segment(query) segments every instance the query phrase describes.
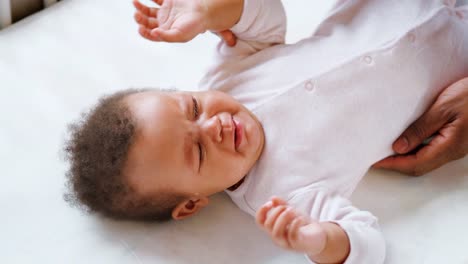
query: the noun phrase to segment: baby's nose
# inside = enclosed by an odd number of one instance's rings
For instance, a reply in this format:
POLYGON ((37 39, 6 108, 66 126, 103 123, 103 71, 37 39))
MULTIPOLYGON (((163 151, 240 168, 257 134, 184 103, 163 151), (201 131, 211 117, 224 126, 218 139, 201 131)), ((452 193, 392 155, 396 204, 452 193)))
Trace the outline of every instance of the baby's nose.
POLYGON ((202 123, 202 131, 205 136, 208 136, 213 142, 220 143, 222 140, 222 124, 220 119, 218 116, 214 116, 202 123))

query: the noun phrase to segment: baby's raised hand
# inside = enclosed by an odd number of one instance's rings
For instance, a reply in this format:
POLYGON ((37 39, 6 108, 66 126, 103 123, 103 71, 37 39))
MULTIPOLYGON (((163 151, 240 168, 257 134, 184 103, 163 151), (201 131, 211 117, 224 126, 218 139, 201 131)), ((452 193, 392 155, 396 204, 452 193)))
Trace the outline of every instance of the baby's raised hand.
POLYGON ((159 8, 148 7, 136 0, 132 2, 136 8, 135 17, 136 22, 140 25, 139 32, 146 39, 154 41, 179 42, 185 42, 189 41, 201 33, 207 31, 206 22, 208 18, 205 6, 201 0, 151 0, 160 6, 159 8))
POLYGON ((268 233, 276 244, 286 249, 292 250, 310 255, 314 255, 318 254, 324 250, 327 240, 325 231, 319 222, 313 220, 308 217, 301 214, 291 207, 283 200, 277 197, 273 197, 259 209, 256 215, 256 221, 259 226, 268 233))

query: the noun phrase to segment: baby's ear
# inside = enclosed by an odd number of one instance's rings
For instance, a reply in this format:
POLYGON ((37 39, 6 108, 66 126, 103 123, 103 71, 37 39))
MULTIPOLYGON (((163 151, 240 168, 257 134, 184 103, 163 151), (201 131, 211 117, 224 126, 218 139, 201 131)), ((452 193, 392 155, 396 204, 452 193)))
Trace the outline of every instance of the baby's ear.
POLYGON ((198 198, 193 198, 187 199, 178 204, 173 210, 172 213, 172 218, 175 220, 181 220, 193 215, 203 208, 204 207, 208 205, 209 201, 210 200, 206 197, 196 197, 198 198))

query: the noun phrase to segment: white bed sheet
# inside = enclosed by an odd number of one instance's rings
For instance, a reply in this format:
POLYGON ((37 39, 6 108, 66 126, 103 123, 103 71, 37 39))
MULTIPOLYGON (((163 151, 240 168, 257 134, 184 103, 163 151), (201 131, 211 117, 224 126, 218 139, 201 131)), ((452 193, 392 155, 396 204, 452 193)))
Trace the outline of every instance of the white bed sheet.
MULTIPOLYGON (((238 210, 224 194, 215 196, 211 205, 195 218, 184 221, 156 224, 114 221, 84 214, 68 206, 62 199, 66 166, 60 154, 66 132, 66 125, 95 102, 99 95, 129 87, 178 87, 184 89, 195 89, 198 80, 209 65, 217 38, 208 33, 187 44, 175 44, 151 43, 138 37, 132 18, 133 11, 130 1, 92 0, 68 0, 56 5, 0 32, 0 155, 2 187, 0 194, 0 227, 2 231, 0 263, 270 263, 308 263, 302 255, 284 251, 273 245, 265 234, 256 228, 253 219, 238 210)), ((354 204, 371 211, 378 216, 388 243, 387 263, 468 263, 468 227, 468 158, 450 164, 423 177, 414 178, 383 171, 370 171, 353 196, 354 204)), ((289 20, 288 42, 293 42, 310 34, 332 3, 298 0, 285 2, 289 20)))

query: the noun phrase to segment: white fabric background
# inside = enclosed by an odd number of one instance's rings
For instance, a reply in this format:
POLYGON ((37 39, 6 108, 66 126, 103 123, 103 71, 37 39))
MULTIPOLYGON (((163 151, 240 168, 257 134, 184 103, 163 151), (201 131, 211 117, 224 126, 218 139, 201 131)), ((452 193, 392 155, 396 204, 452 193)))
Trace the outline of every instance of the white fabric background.
MULTIPOLYGON (((0 241, 0 262, 5 263, 267 263, 307 263, 302 255, 284 251, 273 245, 265 234, 256 228, 253 219, 238 210, 224 194, 216 196, 209 207, 196 217, 185 221, 162 224, 146 224, 131 222, 118 222, 84 214, 63 202, 65 163, 61 157, 60 151, 66 136, 66 125, 95 102, 99 95, 128 87, 173 86, 183 89, 195 89, 198 80, 209 65, 217 38, 207 33, 186 44, 152 43, 139 38, 133 19, 133 10, 130 1, 92 0, 69 0, 55 5, 0 32, 0 163, 2 189, 0 193, 0 228, 3 237, 0 241)), ((468 243, 468 158, 450 164, 423 177, 414 178, 383 171, 370 171, 353 196, 354 203, 378 216, 388 243, 387 264, 408 263, 468 263, 468 255, 465 250, 468 243)), ((298 0, 284 2, 289 18, 287 42, 293 42, 310 34, 330 6, 332 2, 298 0)))

